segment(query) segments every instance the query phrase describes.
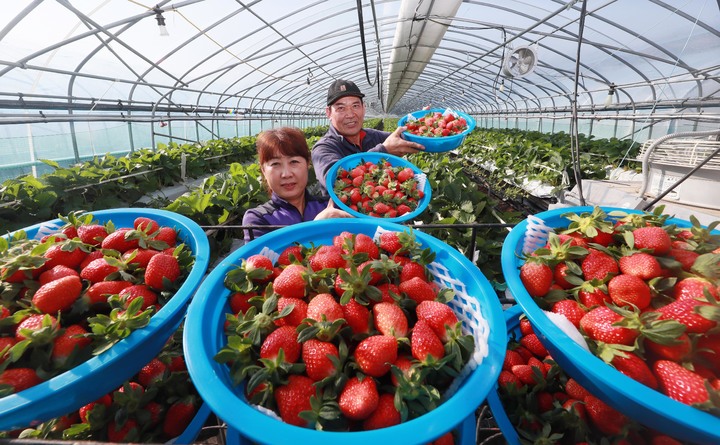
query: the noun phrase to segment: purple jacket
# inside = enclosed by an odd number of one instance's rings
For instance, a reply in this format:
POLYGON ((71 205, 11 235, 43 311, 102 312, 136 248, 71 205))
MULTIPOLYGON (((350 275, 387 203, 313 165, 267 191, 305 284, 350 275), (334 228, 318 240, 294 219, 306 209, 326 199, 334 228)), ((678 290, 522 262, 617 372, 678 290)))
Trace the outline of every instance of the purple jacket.
POLYGON ((361 142, 361 148, 348 141, 341 135, 337 131, 331 124, 328 132, 315 143, 311 151, 311 156, 315 174, 323 193, 327 194, 325 176, 334 163, 343 157, 362 152, 377 152, 386 153, 383 143, 390 133, 372 129, 362 129, 366 133, 361 142))
MULTIPOLYGON (((306 221, 311 221, 323 210, 327 207, 328 201, 328 197, 316 197, 312 195, 306 190, 305 195, 305 207, 304 214, 300 214, 296 207, 280 197, 273 192, 270 201, 257 207, 247 210, 243 217, 242 224, 262 226, 269 225, 290 225, 306 221)), ((245 229, 245 242, 249 241, 271 231, 273 229, 245 229), (250 231, 253 232, 254 238, 251 238, 250 231)))

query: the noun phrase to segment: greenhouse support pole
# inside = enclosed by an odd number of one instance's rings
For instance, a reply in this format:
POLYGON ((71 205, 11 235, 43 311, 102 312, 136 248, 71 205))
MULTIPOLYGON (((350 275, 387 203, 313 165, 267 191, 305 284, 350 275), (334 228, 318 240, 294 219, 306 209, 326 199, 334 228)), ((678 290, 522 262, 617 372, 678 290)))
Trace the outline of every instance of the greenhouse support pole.
POLYGON ((75 158, 75 162, 79 164, 80 160, 76 134, 74 122, 70 120, 69 124, 70 128, 70 132, 73 149, 74 156, 75 158))

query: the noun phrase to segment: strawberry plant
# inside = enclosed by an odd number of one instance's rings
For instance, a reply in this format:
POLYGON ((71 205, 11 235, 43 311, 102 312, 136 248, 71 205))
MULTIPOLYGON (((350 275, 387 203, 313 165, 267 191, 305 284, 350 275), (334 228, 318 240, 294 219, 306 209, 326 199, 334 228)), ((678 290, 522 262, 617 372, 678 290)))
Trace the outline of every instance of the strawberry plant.
POLYGON ((57 440, 125 443, 129 442, 164 443, 177 437, 184 431, 197 412, 201 401, 185 365, 182 344, 182 325, 171 337, 157 356, 138 370, 136 374, 113 391, 64 415, 44 422, 36 426, 0 433, 0 437, 32 440, 57 440))
POLYGON ((382 159, 375 163, 361 160, 359 164, 351 168, 338 168, 333 190, 338 200, 356 212, 374 217, 385 218, 394 218, 413 212, 418 206, 424 195, 421 182, 412 168, 401 166, 394 166, 386 159, 382 159))
POLYGON ((447 303, 454 298, 454 290, 438 287, 427 267, 435 258, 435 252, 418 244, 411 232, 387 231, 376 241, 366 234, 343 232, 333 237, 332 244, 288 247, 289 252, 279 252, 278 260, 274 262, 259 253, 245 258, 225 275, 224 286, 230 290, 229 304, 233 311, 227 314, 223 327, 228 341, 216 354, 215 361, 229 365, 232 381, 241 384, 249 402, 274 411, 286 423, 332 431, 354 431, 388 427, 418 417, 442 404, 442 394, 468 362, 474 349, 474 337, 462 332, 460 320, 447 303))
POLYGON ((76 212, 60 219, 66 223, 54 232, 45 234, 41 239, 28 239, 24 231, 15 232, 11 238, 0 238, 0 346, 3 357, 0 363, 0 398, 28 388, 27 381, 35 385, 52 378, 107 350, 136 330, 146 327, 153 314, 166 304, 183 283, 194 263, 192 254, 185 244, 178 244, 175 228, 161 226, 150 218, 138 217, 130 227, 118 227, 110 220, 101 225, 88 213, 76 212), (32 371, 36 378, 29 378, 28 370, 32 371))
POLYGON ((592 352, 616 370, 677 401, 720 416, 720 351, 718 342, 720 315, 720 236, 713 232, 719 221, 703 228, 694 217, 690 218, 691 226, 686 228, 671 224, 661 207, 651 213, 633 214, 618 211, 607 214, 599 207, 590 212, 563 214, 569 224, 551 231, 546 245, 529 252, 519 270, 521 282, 540 308, 564 315, 582 334, 592 352))

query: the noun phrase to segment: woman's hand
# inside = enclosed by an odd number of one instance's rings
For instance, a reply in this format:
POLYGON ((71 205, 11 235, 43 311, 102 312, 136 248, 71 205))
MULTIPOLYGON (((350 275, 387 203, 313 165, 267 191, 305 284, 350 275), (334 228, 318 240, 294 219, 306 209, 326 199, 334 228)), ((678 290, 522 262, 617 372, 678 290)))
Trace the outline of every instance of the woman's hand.
POLYGON ((327 207, 316 216, 314 220, 328 219, 333 218, 352 218, 353 216, 343 210, 334 207, 334 203, 331 198, 328 202, 327 207))

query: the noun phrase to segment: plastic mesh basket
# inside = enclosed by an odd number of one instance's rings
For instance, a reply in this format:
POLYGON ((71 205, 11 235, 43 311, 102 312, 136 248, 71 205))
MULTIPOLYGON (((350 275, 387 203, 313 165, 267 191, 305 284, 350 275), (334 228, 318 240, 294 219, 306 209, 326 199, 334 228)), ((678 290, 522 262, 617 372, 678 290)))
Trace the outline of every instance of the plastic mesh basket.
MULTIPOLYGON (((531 224, 554 228, 566 227, 571 221, 561 216, 567 213, 591 213, 594 207, 586 206, 555 209, 537 214, 532 221, 523 221, 516 225, 507 236, 502 249, 502 269, 510 291, 534 327, 536 332, 552 356, 563 370, 591 392, 616 409, 631 417, 640 423, 677 438, 700 444, 720 444, 720 419, 708 413, 676 401, 620 373, 580 346, 550 320, 527 292, 519 277, 519 268, 522 264, 520 257, 526 246, 545 243, 548 237, 539 235, 540 231, 532 230, 531 224)), ((628 214, 642 214, 639 210, 607 207, 601 207, 606 212, 624 212, 628 214)), ((669 218, 666 224, 675 224, 679 227, 691 227, 690 221, 669 218)))
MULTIPOLYGON (((420 144, 424 146, 426 152, 444 152, 452 150, 461 146, 468 134, 472 132, 476 125, 475 119, 466 113, 452 110, 452 113, 458 117, 462 117, 466 120, 468 128, 463 132, 457 135, 442 137, 431 137, 415 135, 407 131, 403 132, 403 138, 420 144)), ((441 108, 433 108, 426 110, 421 110, 413 112, 399 119, 398 123, 398 127, 405 126, 410 118, 418 119, 430 113, 437 112, 443 113, 448 110, 441 108)))
POLYGON ((326 176, 326 187, 331 198, 336 206, 356 217, 363 218, 368 218, 391 222, 401 222, 413 219, 421 214, 428 207, 432 194, 432 190, 426 177, 425 173, 412 163, 400 157, 386 153, 372 152, 364 152, 344 157, 339 160, 331 167, 326 176), (392 167, 409 167, 415 172, 414 177, 418 182, 418 187, 424 194, 423 198, 417 203, 417 207, 414 210, 403 215, 391 218, 376 218, 354 210, 340 200, 334 190, 334 186, 338 173, 339 169, 351 170, 363 162, 370 162, 376 164, 385 159, 392 167))
MULTIPOLYGON (((247 403, 242 388, 232 385, 228 367, 217 363, 213 358, 226 341, 223 329, 225 314, 230 311, 227 302, 230 291, 223 286, 224 276, 249 256, 258 253, 264 248, 279 252, 296 241, 306 245, 331 244, 333 237, 345 231, 373 236, 380 230, 406 231, 406 227, 382 221, 365 219, 345 219, 316 221, 298 224, 275 231, 249 243, 228 257, 214 269, 201 286, 189 308, 185 328, 185 338, 188 368, 200 394, 216 414, 241 435, 255 441, 270 444, 286 443, 290 436, 301 443, 326 444, 342 443, 347 444, 386 443, 424 444, 453 429, 467 419, 484 400, 499 374, 507 342, 501 308, 496 295, 488 281, 476 267, 456 250, 427 234, 415 232, 416 239, 422 246, 431 248, 436 254, 435 264, 431 268, 438 284, 454 287, 458 295, 451 304, 462 321, 464 329, 475 337, 476 353, 462 375, 446 393, 444 402, 436 409, 406 423, 379 430, 347 433, 337 432, 320 432, 287 424, 260 412, 247 403)), ((474 436, 469 443, 474 443, 474 436)))
MULTIPOLYGON (((195 258, 195 262, 186 280, 174 295, 150 320, 145 328, 137 330, 105 352, 51 379, 20 392, 0 399, 0 430, 9 430, 36 424, 72 411, 115 389, 134 374, 157 354, 182 321, 189 301, 198 287, 209 266, 210 249, 206 235, 195 222, 184 216, 166 210, 122 208, 89 212, 100 224, 112 220, 116 227, 132 227, 134 219, 140 216, 152 217, 161 225, 173 227, 178 231, 178 242, 183 242, 190 248, 195 258)), ((62 221, 54 220, 23 229, 30 239, 38 239, 62 226, 62 221)))

